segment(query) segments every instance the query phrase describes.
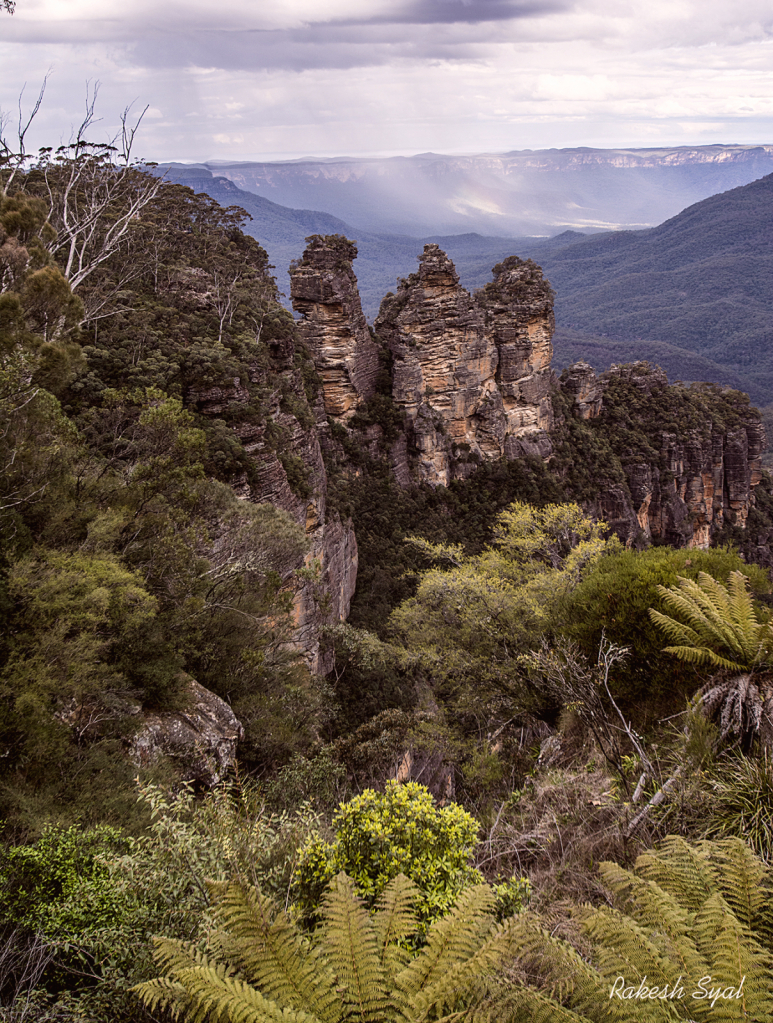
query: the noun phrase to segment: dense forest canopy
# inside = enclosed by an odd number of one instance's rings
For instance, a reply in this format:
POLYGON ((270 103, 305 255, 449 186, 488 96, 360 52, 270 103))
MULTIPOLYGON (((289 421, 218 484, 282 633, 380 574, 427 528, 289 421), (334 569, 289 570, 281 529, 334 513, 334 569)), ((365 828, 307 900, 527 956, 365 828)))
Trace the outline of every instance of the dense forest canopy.
MULTIPOLYGON (((626 1018, 604 987, 621 970, 673 980, 682 964, 717 974, 724 992, 749 977, 745 1019, 767 1019, 771 1002, 770 888, 773 688, 769 572, 755 563, 771 527, 768 481, 745 521, 729 521, 712 549, 648 546, 643 535, 625 546, 595 511, 599 486, 625 488, 629 465, 648 464, 666 491, 672 485, 663 429, 706 444, 757 419, 743 396, 710 388, 670 388, 647 366, 609 378, 603 413, 584 420, 558 390, 552 456, 478 462, 447 487, 397 486, 384 454, 400 435, 405 417, 392 398, 390 353, 380 343, 375 393, 344 423, 325 419, 316 368, 278 294, 265 251, 243 231, 245 214, 144 170, 123 153, 78 138, 74 144, 27 159, 7 151, 0 166, 0 809, 0 1020, 150 1020, 167 1009, 189 1018, 269 1020, 289 1009, 299 1019, 425 1019, 430 1010, 509 1020, 626 1018), (350 619, 320 629, 336 660, 327 677, 312 673, 298 650, 298 586, 308 587, 323 612, 332 598, 310 549, 324 490, 332 522, 354 522, 361 572, 350 619), (231 730, 221 748, 152 749, 161 721, 200 721, 214 707, 231 730), (281 470, 292 512, 265 497, 268 459, 281 470), (312 467, 304 444, 322 453, 312 467)), ((710 1018, 686 1002, 656 1019, 710 1018)))

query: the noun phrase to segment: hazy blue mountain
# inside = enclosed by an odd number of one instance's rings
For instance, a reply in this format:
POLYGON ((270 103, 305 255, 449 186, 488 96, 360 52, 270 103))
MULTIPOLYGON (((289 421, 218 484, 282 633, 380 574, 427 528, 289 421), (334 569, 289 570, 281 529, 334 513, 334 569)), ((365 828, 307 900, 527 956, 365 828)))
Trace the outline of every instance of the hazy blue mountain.
POLYGON ((612 363, 645 359, 662 365, 671 379, 710 380, 746 390, 760 406, 773 402, 773 175, 703 200, 653 229, 586 234, 570 230, 549 238, 483 236, 473 232, 451 235, 436 233, 418 237, 371 232, 318 210, 288 208, 237 187, 230 179, 214 175, 205 167, 171 166, 168 176, 209 194, 223 205, 242 205, 254 218, 246 228, 269 251, 281 289, 290 291, 286 268, 291 260, 300 256, 310 233, 340 233, 357 241, 359 253, 355 266, 366 316, 373 320, 384 295, 395 288, 397 279, 414 271, 425 240, 437 242, 454 259, 463 284, 472 291, 491 279, 491 268, 509 254, 531 257, 542 265, 556 292, 555 368, 584 357, 600 371, 612 363))
POLYGON ((773 402, 773 174, 749 184, 714 196, 692 206, 656 228, 643 231, 606 233, 580 239, 552 239, 550 245, 530 244, 527 253, 543 266, 557 294, 558 349, 563 353, 569 347, 576 358, 583 353, 598 369, 612 361, 629 361, 632 354, 660 362, 673 378, 708 379, 743 387, 759 405, 773 402), (599 358, 605 350, 609 353, 607 360, 599 358))
POLYGON ((444 235, 474 232, 485 235, 508 237, 556 234, 567 228, 591 231, 655 226, 696 201, 773 172, 773 146, 718 145, 664 149, 600 150, 583 148, 459 156, 431 154, 385 159, 337 159, 276 162, 210 162, 203 166, 234 181, 238 186, 284 206, 324 210, 364 230, 421 237, 436 233, 444 235))
POLYGON ((527 243, 524 239, 489 238, 473 233, 448 237, 434 234, 425 238, 369 232, 318 210, 288 208, 239 188, 227 178, 213 175, 204 165, 189 166, 172 164, 159 168, 169 179, 206 193, 223 205, 239 205, 254 218, 245 227, 245 231, 255 237, 267 250, 276 269, 275 275, 282 290, 289 293, 288 266, 291 260, 300 257, 305 247, 305 238, 311 234, 342 234, 357 242, 359 254, 355 266, 364 311, 369 319, 374 319, 385 294, 396 289, 397 278, 406 276, 417 268, 417 259, 426 241, 438 242, 456 263, 463 283, 469 287, 476 287, 490 279, 493 265, 509 255, 521 251, 527 243))

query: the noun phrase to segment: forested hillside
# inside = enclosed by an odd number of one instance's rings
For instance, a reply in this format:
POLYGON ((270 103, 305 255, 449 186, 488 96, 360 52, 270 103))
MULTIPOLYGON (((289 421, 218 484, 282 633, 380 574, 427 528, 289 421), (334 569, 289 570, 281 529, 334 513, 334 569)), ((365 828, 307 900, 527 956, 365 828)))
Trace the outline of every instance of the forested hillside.
POLYGON ((705 199, 657 227, 646 231, 609 233, 582 240, 573 238, 560 249, 556 238, 547 249, 533 246, 529 254, 544 265, 557 292, 557 318, 561 327, 571 331, 566 338, 567 355, 610 362, 625 361, 635 342, 639 358, 657 360, 666 353, 671 375, 688 380, 705 378, 701 371, 711 370, 710 380, 743 387, 758 404, 768 405, 773 384, 771 318, 773 309, 772 278, 773 176, 769 175, 749 184, 705 199), (580 333, 592 336, 585 342, 580 333))
MULTIPOLYGON (((479 294, 468 294, 447 254, 431 243, 368 327, 357 291, 354 244, 342 235, 313 235, 289 271, 298 322, 281 306, 265 250, 245 230, 245 212, 144 171, 123 153, 78 140, 30 160, 6 150, 0 166, 0 996, 2 1023, 141 1023, 170 1018, 238 1021, 437 1020, 628 1020, 628 1003, 608 996, 615 978, 715 976, 720 1008, 746 983, 743 1019, 768 1020, 773 1002, 770 888, 773 716, 773 631, 770 612, 773 484, 760 465, 765 430, 745 394, 708 385, 670 385, 661 370, 641 361, 598 376, 584 363, 552 375, 553 289, 537 264, 509 253, 479 294)), ((641 1019, 713 1019, 704 1001, 687 996, 641 1019)))

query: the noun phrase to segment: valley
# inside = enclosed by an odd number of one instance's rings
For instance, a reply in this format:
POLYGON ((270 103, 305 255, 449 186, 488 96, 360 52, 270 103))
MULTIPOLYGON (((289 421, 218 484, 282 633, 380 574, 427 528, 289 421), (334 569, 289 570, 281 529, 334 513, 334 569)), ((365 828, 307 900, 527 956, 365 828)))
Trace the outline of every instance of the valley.
MULTIPOLYGON (((358 235, 332 214, 281 207, 199 167, 166 180, 87 149, 76 159, 44 155, 4 171, 0 216, 0 814, 0 1013, 43 1023, 150 1023, 161 1013, 202 1013, 265 1023, 281 1014, 287 992, 247 959, 256 943, 289 950, 310 1010, 327 1004, 323 1019, 352 1018, 331 947, 370 964, 372 999, 399 999, 406 1022, 423 1006, 478 1004, 495 1019, 608 1020, 610 971, 621 971, 607 927, 638 927, 627 891, 652 867, 687 863, 709 876, 700 906, 735 897, 721 878, 745 878, 745 897, 722 917, 755 973, 754 1019, 768 1011, 769 962, 751 932, 765 937, 771 839, 768 753, 773 749, 772 494, 763 419, 744 391, 709 381, 674 381, 641 355, 661 352, 697 372, 725 365, 743 384, 742 330, 764 351, 767 177, 703 201, 656 228, 587 237, 568 231, 547 239, 358 235), (579 355, 614 350, 603 329, 640 332, 646 294, 664 324, 676 289, 690 288, 676 341, 624 341, 630 358, 607 369, 555 354, 556 338, 579 355), (454 930, 458 947, 447 987, 406 984, 454 930), (729 265, 726 352, 700 323, 729 265), (80 196, 111 196, 98 230, 85 231, 80 196), (552 986, 566 963, 588 963, 573 992, 552 986), (289 257, 287 296, 276 287, 279 253, 289 257), (469 985, 452 972, 470 958, 469 985)), ((695 968, 718 970, 733 992, 741 981, 718 932, 687 938, 695 968)), ((655 910, 682 920, 684 895, 663 886, 655 910)), ((766 369, 758 356, 752 380, 762 390, 766 369)))

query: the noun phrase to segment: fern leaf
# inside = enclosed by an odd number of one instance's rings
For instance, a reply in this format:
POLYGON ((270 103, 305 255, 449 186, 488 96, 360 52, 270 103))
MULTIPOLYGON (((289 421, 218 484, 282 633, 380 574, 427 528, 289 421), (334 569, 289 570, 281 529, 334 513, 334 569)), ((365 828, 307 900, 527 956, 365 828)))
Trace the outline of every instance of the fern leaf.
POLYGON ((642 853, 637 859, 635 867, 636 874, 655 883, 674 898, 678 905, 692 912, 699 910, 710 896, 717 890, 716 869, 705 856, 678 836, 669 836, 661 844, 660 848, 642 853))
POLYGON ((651 607, 648 612, 650 618, 654 623, 659 625, 670 639, 688 645, 700 646, 702 638, 697 631, 669 616, 651 607))
POLYGON ((660 952, 674 963, 678 972, 686 976, 699 976, 705 965, 690 935, 691 917, 687 910, 679 906, 674 897, 662 889, 653 881, 638 877, 634 872, 625 870, 615 863, 601 863, 599 869, 601 876, 607 885, 620 899, 622 910, 630 915, 649 935, 650 939, 660 952))
POLYGON ((541 926, 538 918, 529 911, 512 918, 510 930, 512 950, 519 963, 529 974, 540 978, 543 994, 581 1014, 586 1013, 593 1016, 597 1005, 609 1005, 608 988, 597 971, 590 966, 571 945, 552 936, 541 926))
POLYGON ((414 1003, 421 1011, 422 1016, 426 1015, 430 1008, 436 1013, 456 1005, 460 997, 480 1001, 485 995, 489 987, 489 980, 499 967, 506 954, 512 950, 514 930, 514 918, 510 918, 505 924, 495 924, 490 920, 490 935, 472 955, 451 965, 432 984, 428 984, 415 996, 414 1003))
POLYGON ((408 950, 399 944, 417 931, 418 921, 414 906, 418 888, 415 883, 402 874, 398 874, 387 886, 377 902, 377 911, 372 919, 378 943, 380 959, 387 978, 391 980, 398 971, 406 965, 410 958, 408 950))
POLYGON ((667 607, 680 613, 690 628, 696 632, 705 643, 706 638, 722 634, 723 628, 722 622, 711 602, 694 581, 680 577, 678 587, 668 588, 658 585, 658 591, 667 607))
POLYGON ((169 1011, 175 1020, 179 1019, 189 1002, 187 991, 182 984, 163 977, 136 985, 130 990, 137 995, 145 1007, 152 1013, 164 1010, 169 1011))
POLYGON ((232 883, 220 886, 217 916, 228 935, 223 944, 225 954, 238 964, 248 981, 254 985, 270 1000, 293 1009, 315 1014, 324 1021, 335 1021, 338 1017, 340 1004, 331 979, 309 955, 305 944, 295 925, 281 908, 254 888, 232 883))
POLYGON ((773 958, 749 935, 718 893, 708 901, 703 913, 696 916, 696 928, 702 928, 703 922, 700 918, 705 916, 709 924, 704 933, 711 936, 710 975, 712 987, 721 989, 736 988, 741 990, 741 999, 721 1000, 716 1001, 711 1019, 730 1020, 746 1019, 761 1020, 773 1018, 773 958))
POLYGON ((426 945, 422 948, 417 958, 395 977, 395 985, 410 998, 423 988, 432 986, 450 967, 471 957, 494 926, 492 914, 495 900, 494 894, 488 885, 476 885, 464 891, 453 909, 444 917, 434 922, 428 932, 426 945))
POLYGON ((541 992, 522 986, 516 986, 500 996, 495 996, 474 1010, 470 1017, 471 1023, 501 1023, 506 1020, 510 1023, 595 1023, 591 1019, 561 1005, 541 992))
POLYGON ((341 872, 333 881, 323 903, 323 915, 321 948, 341 988, 345 1003, 354 1013, 358 1023, 380 1023, 392 1003, 388 995, 376 932, 371 919, 361 900, 356 897, 352 880, 341 872))
POLYGON ((717 865, 717 882, 719 890, 736 917, 749 932, 760 931, 767 934, 773 921, 771 910, 770 872, 744 841, 737 838, 700 843, 699 849, 717 865))
POLYGON ((583 922, 584 929, 597 945, 597 960, 599 973, 610 986, 618 976, 623 976, 628 984, 646 982, 649 986, 672 989, 684 975, 678 962, 671 961, 651 939, 649 930, 636 923, 633 919, 613 910, 602 908, 587 912, 583 922))
POLYGON ((672 654, 685 662, 717 668, 723 668, 735 671, 743 671, 743 666, 720 655, 707 647, 675 646, 663 647, 663 652, 672 654))
POLYGON ((730 596, 730 613, 731 619, 745 649, 751 650, 758 644, 760 636, 760 625, 748 587, 748 578, 738 571, 734 571, 729 574, 728 589, 730 596))
POLYGON ((230 974, 224 967, 210 967, 183 968, 176 975, 176 979, 187 990, 189 1001, 185 1014, 188 1023, 320 1023, 319 1018, 309 1013, 281 1007, 261 994, 243 980, 230 974))

